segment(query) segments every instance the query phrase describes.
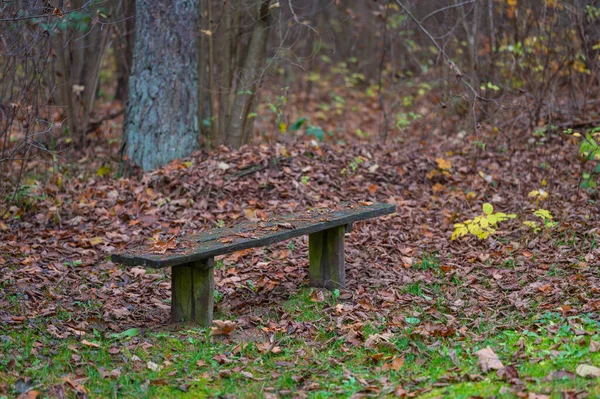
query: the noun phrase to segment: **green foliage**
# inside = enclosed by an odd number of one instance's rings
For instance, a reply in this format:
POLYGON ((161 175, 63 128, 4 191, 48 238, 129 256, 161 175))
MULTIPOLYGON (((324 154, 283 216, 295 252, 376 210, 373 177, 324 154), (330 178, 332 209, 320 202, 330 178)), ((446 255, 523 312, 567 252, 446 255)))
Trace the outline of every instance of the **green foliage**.
POLYGON ((499 223, 506 220, 515 218, 516 214, 506 214, 501 212, 493 213, 493 206, 488 203, 484 203, 482 208, 483 210, 483 214, 471 220, 467 220, 462 223, 458 223, 454 225, 455 229, 452 235, 451 239, 454 240, 465 235, 470 234, 474 235, 479 239, 484 239, 495 233, 499 223))
POLYGON ((302 117, 300 118, 290 126, 290 130, 293 131, 298 131, 307 120, 307 117, 302 117))
POLYGON ((582 173, 581 187, 587 189, 595 189, 597 186, 597 178, 600 174, 600 146, 596 138, 600 136, 600 126, 592 129, 583 136, 579 132, 575 132, 571 129, 564 130, 564 133, 580 139, 579 153, 584 165, 590 162, 594 163, 591 171, 586 171, 582 173))
POLYGON ((421 118, 423 117, 419 114, 412 112, 404 113, 406 112, 401 112, 397 114, 396 115, 396 120, 395 127, 400 130, 406 129, 410 126, 412 122, 421 118))
POLYGON ((323 141, 325 137, 326 132, 321 128, 317 126, 311 125, 306 129, 306 134, 307 136, 311 136, 311 135, 318 139, 319 141, 323 141))
POLYGON ((355 157, 354 159, 349 165, 350 168, 353 172, 357 170, 358 166, 363 162, 362 158, 358 157, 355 157))

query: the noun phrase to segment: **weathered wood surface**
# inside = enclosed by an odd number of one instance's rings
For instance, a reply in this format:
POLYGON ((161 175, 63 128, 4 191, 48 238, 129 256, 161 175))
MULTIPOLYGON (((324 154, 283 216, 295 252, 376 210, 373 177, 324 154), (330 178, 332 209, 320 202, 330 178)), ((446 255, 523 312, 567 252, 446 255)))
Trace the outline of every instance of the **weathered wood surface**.
POLYGON ((152 254, 147 244, 124 253, 112 255, 112 261, 131 266, 139 265, 154 268, 161 268, 187 264, 225 254, 249 248, 264 246, 296 237, 311 234, 341 226, 345 226, 355 222, 388 214, 394 213, 396 209, 395 205, 376 203, 371 205, 341 205, 334 209, 314 209, 303 214, 295 214, 271 218, 267 221, 261 222, 247 222, 231 228, 216 228, 202 233, 178 237, 176 249, 169 250, 163 254, 152 254))
POLYGON ((212 323, 214 302, 214 261, 212 258, 190 264, 175 266, 172 269, 172 288, 171 317, 173 322, 195 321, 197 323, 204 326, 208 326, 212 323))
POLYGON ((345 288, 345 270, 344 247, 344 237, 346 230, 346 226, 339 226, 327 230, 315 233, 309 235, 309 274, 310 286, 315 287, 323 287, 331 290, 345 288))

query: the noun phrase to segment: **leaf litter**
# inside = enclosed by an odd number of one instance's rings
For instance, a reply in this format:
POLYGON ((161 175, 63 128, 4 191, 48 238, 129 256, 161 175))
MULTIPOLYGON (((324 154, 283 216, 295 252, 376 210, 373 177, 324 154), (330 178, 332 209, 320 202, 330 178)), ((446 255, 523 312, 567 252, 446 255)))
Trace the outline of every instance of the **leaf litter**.
MULTIPOLYGON (((340 293, 340 304, 324 309, 324 320, 350 345, 378 351, 401 326, 415 326, 414 333, 424 337, 463 336, 478 340, 476 320, 483 314, 490 326, 517 327, 506 315, 513 313, 526 315, 534 302, 540 311, 559 310, 565 317, 600 311, 599 249, 590 243, 598 236, 599 216, 594 195, 577 188, 578 164, 567 161, 574 155, 559 139, 542 149, 521 147, 513 155, 482 149, 474 169, 470 158, 444 140, 433 146, 414 139, 396 145, 360 144, 327 145, 308 142, 256 146, 234 151, 223 148, 211 153, 198 152, 189 160, 175 161, 161 169, 117 180, 108 177, 74 178, 59 186, 50 183, 36 188, 39 199, 32 208, 12 206, 0 230, 0 282, 4 288, 0 298, 0 321, 11 329, 44 329, 57 338, 89 336, 94 329, 127 336, 132 329, 160 329, 169 323, 170 272, 119 267, 108 260, 109 255, 154 239, 151 250, 162 253, 176 248, 176 238, 223 226, 352 201, 364 204, 385 202, 397 205, 397 214, 355 224, 346 239, 347 289, 340 293), (571 237, 572 245, 553 239, 550 233, 534 235, 524 231, 516 221, 508 221, 490 240, 450 240, 453 223, 477 215, 483 203, 490 202, 499 210, 528 216, 537 208, 527 193, 537 189, 548 172, 535 166, 549 155, 556 165, 548 207, 559 223, 555 233, 571 237), (365 336, 364 323, 377 323, 388 319, 383 331, 365 336), (425 255, 434 253, 436 261, 425 266, 425 255), (67 320, 56 317, 58 310, 72 314, 67 320), (358 157, 364 160, 353 170, 348 166, 358 157), (276 163, 271 162, 283 152, 289 155, 276 163), (444 309, 434 306, 441 298, 447 305, 444 309), (255 165, 264 166, 250 173, 243 172, 255 165), (413 315, 415 305, 425 310, 413 315), (82 308, 81 303, 97 304, 82 308)), ((216 324, 213 331, 229 339, 257 329, 258 320, 273 310, 281 319, 264 327, 270 332, 283 332, 312 341, 316 332, 315 327, 295 320, 281 305, 307 283, 307 240, 298 238, 291 244, 282 243, 263 249, 251 249, 217 259, 225 266, 216 270, 216 289, 223 295, 217 310, 236 319, 233 327, 216 324)), ((502 370, 498 357, 482 356, 487 348, 478 351, 481 371, 502 370)), ((256 332, 260 352, 279 353, 281 345, 267 342, 256 332)), ((402 355, 384 362, 385 368, 396 370, 405 362, 402 355)), ((322 290, 313 290, 309 300, 321 303, 325 300, 322 290)), ((591 376, 596 372, 583 364, 576 374, 591 376)), ((93 349, 95 342, 90 338, 81 343, 93 349)), ((70 379, 75 390, 84 388, 70 379)), ((593 340, 589 349, 598 350, 593 340)))

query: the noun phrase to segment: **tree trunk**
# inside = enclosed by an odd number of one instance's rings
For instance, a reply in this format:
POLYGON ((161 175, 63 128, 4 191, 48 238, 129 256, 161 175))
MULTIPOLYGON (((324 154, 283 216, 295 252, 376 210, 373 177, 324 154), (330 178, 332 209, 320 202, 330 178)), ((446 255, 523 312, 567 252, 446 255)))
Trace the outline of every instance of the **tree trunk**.
POLYGON ((115 40, 114 50, 116 61, 116 66, 117 84, 115 98, 125 104, 127 100, 128 87, 133 58, 133 49, 135 41, 135 0, 125 0, 120 3, 117 16, 119 20, 123 20, 118 24, 119 36, 120 40, 115 40))
POLYGON ((112 21, 114 10, 110 7, 101 11, 96 4, 88 5, 79 0, 72 0, 71 5, 71 12, 75 15, 89 14, 96 16, 89 25, 81 20, 74 20, 61 29, 57 21, 52 27, 53 48, 58 57, 58 61, 56 65, 56 82, 61 88, 58 94, 58 102, 67 109, 67 121, 70 134, 79 148, 83 148, 89 123, 92 116, 103 58, 109 43, 108 30, 101 24, 112 21))
POLYGON ((129 96, 124 124, 124 128, 127 152, 130 161, 146 170, 162 166, 172 160, 190 155, 198 146, 199 122, 197 118, 198 101, 197 96, 198 73, 197 64, 197 36, 199 0, 136 0, 136 35, 132 73, 129 84, 129 96))
POLYGON ((265 65, 264 61, 269 33, 270 23, 270 9, 269 11, 270 0, 264 0, 260 5, 258 19, 253 27, 247 52, 242 69, 241 78, 237 87, 231 110, 227 132, 227 144, 236 148, 241 146, 249 135, 244 133, 248 129, 247 118, 253 101, 261 81, 265 65))

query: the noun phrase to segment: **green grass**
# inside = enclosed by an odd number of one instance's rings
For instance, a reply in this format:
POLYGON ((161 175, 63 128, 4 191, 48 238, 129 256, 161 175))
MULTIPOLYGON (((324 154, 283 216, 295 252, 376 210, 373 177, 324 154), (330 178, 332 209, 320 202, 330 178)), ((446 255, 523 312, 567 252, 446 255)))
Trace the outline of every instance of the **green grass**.
MULTIPOLYGON (((600 353, 590 353, 590 340, 600 341, 600 323, 593 314, 566 318, 557 313, 545 313, 538 317, 518 318, 519 329, 502 330, 482 317, 476 330, 469 321, 444 336, 428 333, 427 327, 437 322, 427 317, 426 309, 419 309, 420 316, 403 325, 390 326, 384 322, 364 321, 354 325, 361 342, 353 344, 347 337, 350 321, 336 327, 335 295, 327 292, 319 298, 309 289, 302 289, 281 306, 296 322, 308 327, 308 333, 289 335, 285 329, 272 328, 280 321, 276 311, 262 315, 262 325, 245 330, 239 329, 229 338, 211 337, 208 329, 181 325, 177 331, 130 331, 122 336, 95 331, 80 338, 57 338, 48 331, 49 319, 33 319, 30 325, 39 327, 27 329, 0 329, 0 389, 4 385, 9 397, 18 396, 13 387, 19 378, 27 378, 45 397, 67 377, 84 385, 90 397, 181 398, 212 397, 229 394, 247 398, 264 397, 266 392, 289 398, 299 390, 305 390, 309 398, 349 397, 355 394, 369 392, 382 396, 392 395, 398 387, 424 398, 443 397, 464 398, 479 396, 517 397, 518 392, 550 393, 557 398, 564 390, 588 390, 591 397, 600 396, 600 381, 576 377, 572 379, 547 379, 548 375, 562 369, 573 373, 579 364, 600 365, 600 353), (505 365, 515 367, 523 384, 518 390, 510 391, 512 385, 494 372, 483 374, 477 364, 476 351, 489 345, 505 365), (375 334, 384 334, 386 339, 368 347, 363 343, 375 334), (266 354, 264 346, 272 335, 276 350, 266 354), (404 358, 404 363, 398 370, 388 367, 395 358, 404 358)), ((74 389, 66 387, 69 397, 75 397, 74 389)), ((81 303, 82 307, 97 306, 93 303, 81 303)))

